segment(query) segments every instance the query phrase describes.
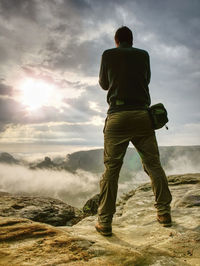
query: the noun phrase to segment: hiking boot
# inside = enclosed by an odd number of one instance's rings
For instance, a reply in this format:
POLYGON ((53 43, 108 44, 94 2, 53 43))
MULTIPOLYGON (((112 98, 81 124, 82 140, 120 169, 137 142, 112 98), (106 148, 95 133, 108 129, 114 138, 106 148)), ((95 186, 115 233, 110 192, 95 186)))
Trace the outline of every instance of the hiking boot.
POLYGON ((167 227, 171 227, 172 225, 171 215, 168 213, 161 215, 157 215, 157 221, 161 224, 163 225, 161 226, 167 227))
POLYGON ((98 233, 99 232, 101 235, 106 236, 111 236, 112 234, 112 227, 111 226, 109 227, 105 227, 101 226, 98 222, 95 226, 95 227, 98 233))

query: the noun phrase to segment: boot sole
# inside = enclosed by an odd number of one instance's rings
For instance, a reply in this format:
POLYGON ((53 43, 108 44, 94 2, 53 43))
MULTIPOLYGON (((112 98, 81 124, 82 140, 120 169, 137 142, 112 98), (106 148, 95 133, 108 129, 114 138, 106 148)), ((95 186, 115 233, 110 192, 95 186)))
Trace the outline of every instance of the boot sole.
POLYGON ((106 236, 112 236, 112 231, 108 231, 108 232, 103 231, 99 228, 95 226, 96 231, 100 233, 101 235, 106 236))
POLYGON ((158 219, 156 220, 164 227, 171 227, 172 226, 172 222, 165 222, 167 223, 163 222, 162 222, 158 219))

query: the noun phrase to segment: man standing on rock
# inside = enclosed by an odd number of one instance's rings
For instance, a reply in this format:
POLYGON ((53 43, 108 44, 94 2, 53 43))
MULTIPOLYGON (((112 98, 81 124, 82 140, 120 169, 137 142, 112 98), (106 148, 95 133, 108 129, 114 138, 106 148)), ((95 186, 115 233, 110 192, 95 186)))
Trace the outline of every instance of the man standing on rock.
POLYGON ((105 171, 100 182, 100 196, 98 212, 98 222, 95 226, 96 230, 103 235, 107 236, 112 235, 112 219, 116 209, 116 203, 119 173, 123 163, 123 159, 130 141, 134 145, 140 156, 145 170, 151 178, 152 187, 155 198, 155 206, 157 209, 157 218, 158 222, 165 226, 171 226, 170 204, 172 199, 168 186, 167 178, 160 162, 159 152, 154 130, 153 130, 148 111, 151 102, 148 85, 150 81, 150 62, 148 53, 146 51, 132 47, 133 39, 132 31, 125 26, 118 29, 115 34, 115 38, 116 48, 110 49, 103 52, 99 77, 99 84, 103 89, 108 91, 107 96, 107 101, 109 105, 104 130, 104 157, 105 171))

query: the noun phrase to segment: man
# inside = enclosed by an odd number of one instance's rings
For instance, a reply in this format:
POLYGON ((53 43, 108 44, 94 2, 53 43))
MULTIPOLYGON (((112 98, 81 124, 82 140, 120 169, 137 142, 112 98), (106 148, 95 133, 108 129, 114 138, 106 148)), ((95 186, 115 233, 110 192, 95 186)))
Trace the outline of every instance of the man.
POLYGON ((157 209, 157 219, 163 226, 171 226, 170 204, 172 199, 168 186, 167 178, 160 162, 158 146, 155 135, 147 109, 150 105, 150 98, 148 85, 150 81, 150 65, 149 56, 146 51, 132 47, 133 38, 131 30, 127 27, 121 27, 116 31, 115 38, 116 48, 110 49, 103 52, 99 78, 99 84, 103 89, 108 91, 107 96, 107 101, 109 105, 104 130, 104 157, 105 171, 100 182, 100 196, 98 212, 98 222, 95 226, 96 230, 103 235, 107 236, 112 235, 112 219, 116 209, 116 201, 118 186, 118 180, 121 167, 123 163, 123 159, 130 141, 134 145, 140 156, 145 170, 150 177, 153 191, 155 196, 155 206, 157 209))

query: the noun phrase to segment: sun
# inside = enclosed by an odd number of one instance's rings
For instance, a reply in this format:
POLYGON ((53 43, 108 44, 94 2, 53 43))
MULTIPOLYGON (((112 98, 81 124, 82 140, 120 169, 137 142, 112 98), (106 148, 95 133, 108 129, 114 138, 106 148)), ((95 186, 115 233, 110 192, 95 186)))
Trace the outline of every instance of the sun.
POLYGON ((28 79, 23 80, 19 88, 21 93, 20 97, 21 103, 25 105, 31 110, 37 109, 41 107, 49 104, 50 100, 51 99, 54 91, 54 87, 53 85, 42 80, 38 79, 26 78, 28 79))

